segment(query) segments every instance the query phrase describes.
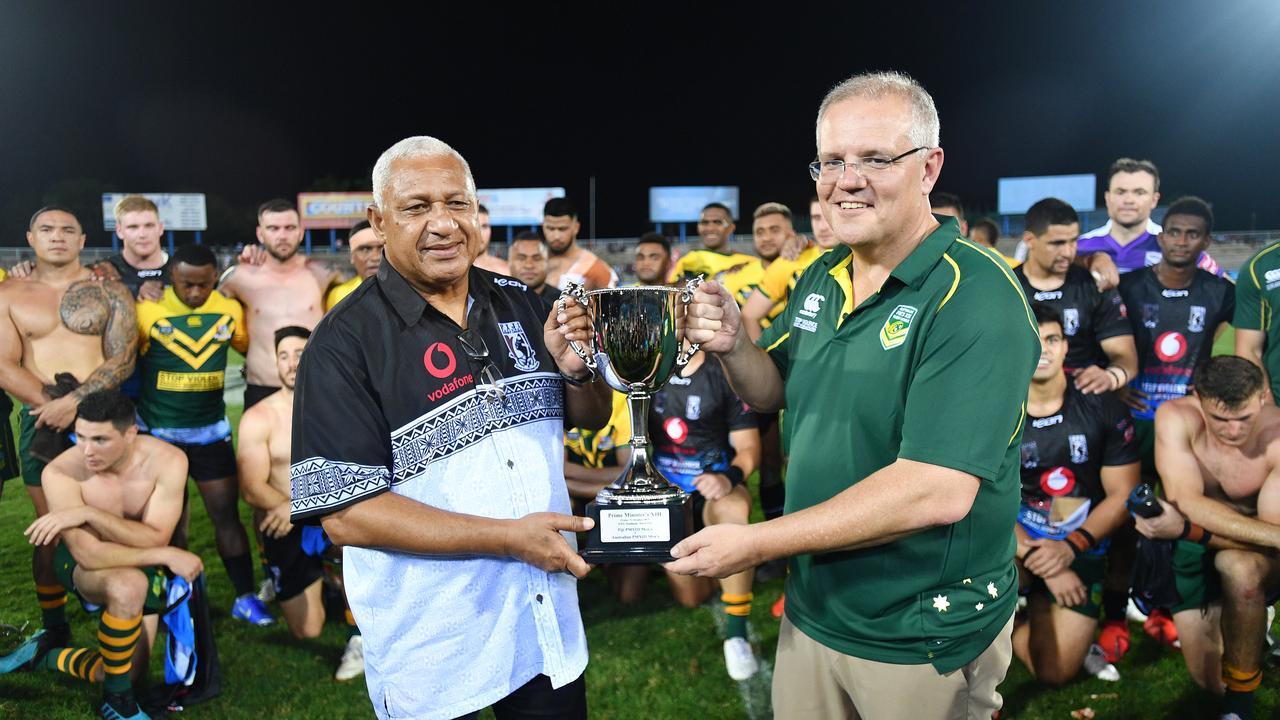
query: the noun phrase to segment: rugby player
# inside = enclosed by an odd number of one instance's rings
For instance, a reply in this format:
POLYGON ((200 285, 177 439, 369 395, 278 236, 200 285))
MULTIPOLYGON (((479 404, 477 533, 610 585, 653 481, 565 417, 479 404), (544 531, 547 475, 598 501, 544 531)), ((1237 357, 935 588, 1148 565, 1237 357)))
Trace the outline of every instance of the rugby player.
POLYGON ((97 713, 108 720, 136 720, 148 718, 134 700, 133 683, 145 677, 152 643, 168 595, 165 569, 191 582, 204 570, 200 557, 168 544, 182 510, 187 464, 184 454, 163 441, 137 433, 134 404, 118 389, 92 392, 81 402, 75 426, 78 443, 58 456, 43 471, 43 487, 49 502, 49 512, 36 520, 24 531, 32 545, 56 548, 58 580, 87 603, 102 607, 95 649, 49 644, 42 630, 0 662, 0 673, 20 669, 54 669, 91 682, 102 682, 104 697, 97 713))
POLYGON ((1013 651, 1040 682, 1060 686, 1075 677, 1084 662, 1096 630, 1105 575, 1106 549, 1109 538, 1127 519, 1124 501, 1139 481, 1138 449, 1129 411, 1114 393, 1085 394, 1069 382, 1062 367, 1069 348, 1059 312, 1043 302, 1031 305, 1039 326, 1042 352, 1029 390, 1021 448, 1022 503, 1015 528, 1021 587, 1029 593, 1026 621, 1014 628, 1013 651))
MULTIPOLYGON (((79 263, 85 237, 78 219, 67 209, 51 206, 36 211, 31 218, 26 239, 35 252, 34 270, 24 278, 11 277, 0 285, 0 387, 19 401, 19 455, 23 480, 38 517, 49 512, 40 477, 46 463, 71 444, 67 436, 75 418, 79 403, 92 392, 119 386, 134 370, 137 338, 134 300, 125 287, 113 280, 96 281, 92 272, 79 263)), ((70 630, 65 618, 66 594, 54 571, 52 545, 35 545, 33 557, 33 574, 47 642, 59 647, 70 643, 70 630)))

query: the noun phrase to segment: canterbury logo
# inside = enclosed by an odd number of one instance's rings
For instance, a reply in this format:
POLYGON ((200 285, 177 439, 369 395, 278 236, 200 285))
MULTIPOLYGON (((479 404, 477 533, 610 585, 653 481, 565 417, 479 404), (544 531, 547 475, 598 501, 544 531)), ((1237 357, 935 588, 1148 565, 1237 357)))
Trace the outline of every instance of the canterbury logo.
POLYGON ((803 302, 803 307, 800 311, 800 313, 809 317, 815 317, 820 311, 822 302, 826 300, 825 296, 817 293, 810 293, 803 302))

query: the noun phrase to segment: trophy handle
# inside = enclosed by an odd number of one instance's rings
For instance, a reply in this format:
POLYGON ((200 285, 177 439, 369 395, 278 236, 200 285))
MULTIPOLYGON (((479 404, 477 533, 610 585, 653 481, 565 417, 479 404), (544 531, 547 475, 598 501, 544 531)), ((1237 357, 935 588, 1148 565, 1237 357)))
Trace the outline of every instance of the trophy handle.
MULTIPOLYGON (((692 300, 694 292, 699 285, 703 282, 703 277, 701 274, 693 278, 689 279, 680 294, 680 301, 685 307, 685 312, 688 313, 688 306, 692 300)), ((690 343, 690 347, 681 350, 676 359, 676 364, 679 368, 688 364, 693 355, 697 353, 700 348, 700 343, 690 343)))
MULTIPOLYGON (((564 310, 564 297, 570 297, 583 306, 594 325, 594 320, 591 316, 589 306, 587 302, 587 292, 584 285, 569 280, 558 302, 558 310, 564 310)), ((590 353, 576 341, 568 340, 571 348, 594 373, 598 368, 594 354, 590 353)))

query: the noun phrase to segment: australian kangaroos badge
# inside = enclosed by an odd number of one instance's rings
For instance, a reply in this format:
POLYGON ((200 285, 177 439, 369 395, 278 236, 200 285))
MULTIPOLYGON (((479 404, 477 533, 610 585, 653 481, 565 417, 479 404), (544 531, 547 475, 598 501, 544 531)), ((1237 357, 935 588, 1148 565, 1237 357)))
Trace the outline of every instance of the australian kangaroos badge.
POLYGON ((888 351, 901 345, 906 341, 914 316, 917 312, 917 308, 907 305, 898 305, 891 313, 880 333, 880 341, 883 348, 888 351))

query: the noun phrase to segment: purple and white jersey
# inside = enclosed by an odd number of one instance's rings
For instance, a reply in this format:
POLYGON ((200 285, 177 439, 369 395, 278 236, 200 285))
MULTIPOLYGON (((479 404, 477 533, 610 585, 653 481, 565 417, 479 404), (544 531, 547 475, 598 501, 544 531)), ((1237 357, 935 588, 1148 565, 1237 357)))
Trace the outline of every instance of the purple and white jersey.
MULTIPOLYGON (((1160 261, 1162 254, 1157 238, 1162 229, 1160 225, 1149 219, 1144 233, 1127 245, 1120 245, 1111 234, 1113 221, 1109 220, 1102 226, 1081 235, 1078 240, 1077 254, 1083 256, 1098 252, 1103 252, 1111 256, 1121 274, 1154 265, 1160 261)), ((1202 252, 1197 263, 1198 267, 1221 277, 1226 273, 1206 252, 1202 252)))

